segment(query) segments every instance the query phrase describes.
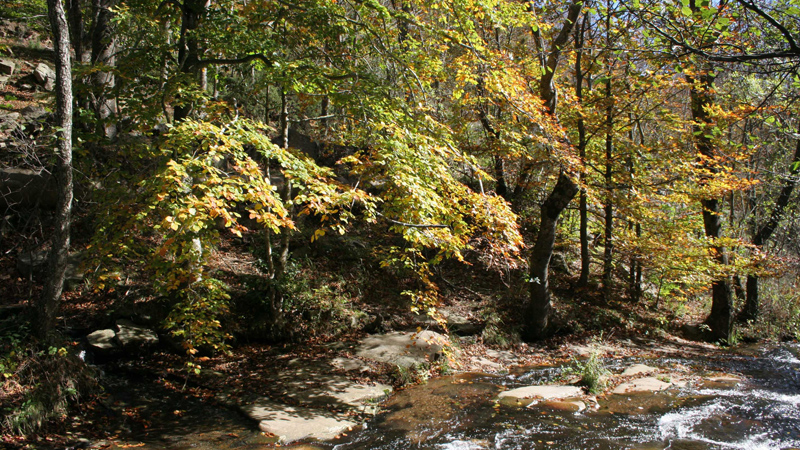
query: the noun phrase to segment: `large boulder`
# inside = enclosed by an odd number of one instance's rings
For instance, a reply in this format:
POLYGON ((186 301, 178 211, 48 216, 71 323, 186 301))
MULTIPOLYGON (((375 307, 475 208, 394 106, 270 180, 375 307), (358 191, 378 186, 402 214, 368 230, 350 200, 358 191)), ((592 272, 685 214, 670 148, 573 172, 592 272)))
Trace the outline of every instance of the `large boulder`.
POLYGON ((116 334, 115 330, 111 329, 104 329, 102 330, 98 330, 91 333, 87 336, 87 341, 90 348, 96 352, 103 354, 109 354, 118 351, 120 348, 115 338, 116 334))

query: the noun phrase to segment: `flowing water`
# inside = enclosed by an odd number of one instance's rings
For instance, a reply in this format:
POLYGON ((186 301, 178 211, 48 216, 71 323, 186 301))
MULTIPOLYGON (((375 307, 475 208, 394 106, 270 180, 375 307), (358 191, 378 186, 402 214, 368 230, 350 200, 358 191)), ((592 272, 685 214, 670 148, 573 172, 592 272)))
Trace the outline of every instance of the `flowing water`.
MULTIPOLYGON (((657 393, 599 396, 596 406, 577 412, 567 404, 507 406, 496 401, 500 391, 528 385, 553 383, 563 375, 560 367, 535 367, 517 370, 508 375, 462 374, 438 379, 400 391, 387 402, 383 412, 361 430, 352 431, 335 442, 295 444, 283 448, 327 450, 391 450, 414 449, 460 450, 495 449, 671 449, 680 450, 721 449, 800 449, 800 346, 786 345, 770 349, 758 348, 745 355, 710 358, 608 359, 603 363, 616 374, 634 363, 643 363, 669 371, 677 370, 696 375, 719 373, 737 374, 743 381, 736 383, 698 381, 657 393)), ((119 432, 138 443, 132 446, 150 449, 263 449, 270 442, 236 412, 172 398, 148 385, 125 384, 128 395, 113 400, 124 405, 152 396, 151 407, 163 416, 146 427, 139 425, 119 432), (172 413, 179 408, 186 413, 179 417, 172 413)))
MULTIPOLYGON (((336 450, 367 449, 537 449, 541 448, 580 449, 781 449, 800 448, 800 364, 797 347, 783 346, 752 356, 735 356, 712 360, 675 358, 644 361, 648 364, 664 368, 688 367, 695 373, 717 371, 740 374, 744 380, 739 383, 694 383, 660 393, 611 395, 599 398, 599 408, 574 412, 539 406, 516 408, 498 404, 494 400, 500 389, 547 382, 559 376, 559 368, 534 368, 503 377, 468 375, 448 377, 402 391, 387 404, 387 410, 365 430, 347 437, 344 442, 319 446, 336 450)), ((615 360, 606 363, 616 371, 639 360, 615 360)))

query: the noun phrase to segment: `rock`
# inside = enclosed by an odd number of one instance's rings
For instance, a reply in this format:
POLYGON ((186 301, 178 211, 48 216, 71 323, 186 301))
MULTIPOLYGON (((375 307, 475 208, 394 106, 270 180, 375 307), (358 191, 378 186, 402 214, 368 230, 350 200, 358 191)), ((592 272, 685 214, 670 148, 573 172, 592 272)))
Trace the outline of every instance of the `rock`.
POLYGON ((537 399, 546 400, 556 400, 579 396, 583 394, 583 390, 579 387, 575 386, 553 385, 539 385, 537 386, 528 386, 501 392, 499 398, 507 398, 517 400, 537 399))
MULTIPOLYGON (((19 127, 19 122, 21 117, 19 113, 15 112, 1 111, 0 109, 0 130, 12 130, 19 127)), ((0 85, 2 84, 2 80, 0 78, 0 85)))
POLYGON ((656 392, 661 391, 673 386, 673 382, 666 382, 654 377, 647 377, 620 384, 611 393, 616 394, 643 393, 650 392, 656 392))
MULTIPOLYGON (((36 66, 33 73, 34 77, 38 84, 46 87, 50 83, 54 83, 56 75, 54 70, 50 67, 43 63, 41 63, 36 66)), ((51 89, 47 89, 52 91, 52 86, 51 89)))
POLYGON ((116 337, 121 346, 126 349, 137 348, 158 344, 159 340, 158 335, 153 331, 147 328, 135 324, 129 320, 121 319, 116 322, 118 330, 116 333, 116 337))
POLYGON ((243 412, 248 416, 259 423, 259 428, 263 431, 277 436, 280 443, 284 444, 304 439, 330 440, 357 425, 355 422, 348 420, 342 416, 328 412, 315 409, 280 404, 269 400, 262 400, 242 408, 243 412))
POLYGON ((331 361, 331 365, 336 368, 341 369, 347 371, 362 370, 369 367, 362 361, 357 359, 353 359, 342 357, 336 357, 331 361))
POLYGON ((30 105, 23 108, 20 112, 20 114, 25 121, 34 121, 40 119, 48 114, 47 110, 43 107, 38 105, 30 105))
POLYGON ((15 206, 25 208, 30 208, 37 206, 47 209, 55 208, 57 198, 56 187, 50 174, 42 170, 38 171, 28 169, 6 168, 0 168, 0 207, 8 207, 15 206))
POLYGON ((550 267, 556 272, 565 273, 563 274, 571 275, 571 271, 569 267, 563 254, 558 253, 554 253, 551 258, 550 267))
POLYGON ((367 336, 356 349, 356 355, 360 357, 393 364, 405 368, 427 364, 440 358, 443 346, 448 342, 447 337, 435 332, 426 330, 418 333, 404 332, 395 332, 384 334, 367 336))
POLYGON ((625 377, 629 377, 641 375, 649 375, 657 372, 659 369, 642 364, 637 364, 627 368, 622 372, 621 376, 625 377))
POLYGON ((9 76, 0 75, 0 87, 3 86, 5 86, 8 82, 10 78, 9 76))
POLYGON ((0 59, 0 74, 2 74, 13 75, 14 71, 15 71, 16 67, 15 63, 9 60, 4 59, 0 59))
POLYGON ((733 375, 718 375, 720 376, 715 376, 704 378, 701 383, 702 388, 709 389, 731 389, 736 387, 742 380, 741 378, 733 375))
MULTIPOLYGON (((573 412, 579 412, 584 411, 587 407, 583 401, 579 400, 553 400, 549 401, 545 401, 537 404, 535 406, 546 408, 558 411, 573 412)), ((530 407, 535 405, 529 405, 530 407)))
POLYGON ((470 320, 469 318, 455 312, 446 310, 443 310, 442 313, 446 320, 449 331, 460 336, 468 336, 480 334, 485 327, 485 323, 470 320))
POLYGON ((106 329, 102 330, 98 330, 91 333, 87 336, 87 340, 90 347, 94 350, 103 353, 110 353, 119 349, 119 347, 115 340, 116 332, 111 329, 106 329))

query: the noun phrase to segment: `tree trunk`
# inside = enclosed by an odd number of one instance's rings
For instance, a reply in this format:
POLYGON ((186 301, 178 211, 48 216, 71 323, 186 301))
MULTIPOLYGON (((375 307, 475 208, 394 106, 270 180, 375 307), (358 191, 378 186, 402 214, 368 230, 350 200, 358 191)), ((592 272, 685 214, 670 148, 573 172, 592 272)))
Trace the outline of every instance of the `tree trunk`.
MULTIPOLYGON (((580 226, 579 224, 580 244, 581 265, 580 276, 576 286, 580 287, 584 287, 588 285, 588 281, 590 270, 590 261, 588 227, 588 209, 586 192, 584 188, 580 189, 579 206, 580 226)), ((582 104, 583 98, 583 89, 584 73, 582 69, 583 50, 584 36, 587 24, 587 18, 584 18, 576 35, 576 48, 575 73, 576 80, 575 89, 578 102, 582 104)), ((588 144, 584 115, 579 115, 577 123, 578 133, 578 146, 579 154, 582 165, 585 165, 586 155, 586 148, 588 144)), ((586 175, 582 172, 579 176, 582 185, 586 175)), ((588 88, 591 90, 591 81, 588 88)))
MULTIPOLYGON (((116 41, 112 23, 113 15, 112 8, 116 5, 116 0, 93 0, 94 24, 92 30, 92 47, 91 60, 94 65, 100 65, 110 67, 116 64, 116 41)), ((113 94, 116 80, 113 71, 98 70, 93 72, 91 79, 93 95, 93 107, 98 124, 97 129, 98 134, 109 139, 115 139, 117 132, 117 127, 114 119, 117 114, 117 106, 113 94)))
POLYGON ((37 335, 46 341, 54 329, 63 286, 69 253, 70 237, 71 210, 73 195, 72 180, 72 88, 69 32, 64 9, 61 0, 47 0, 48 12, 54 41, 54 60, 56 71, 56 81, 55 85, 56 101, 57 155, 54 170, 58 194, 54 230, 51 240, 51 248, 48 259, 48 276, 45 282, 42 294, 37 305, 37 335))
MULTIPOLYGON (((181 28, 180 37, 178 43, 178 62, 181 73, 190 74, 198 81, 200 66, 200 47, 195 32, 199 26, 200 21, 206 10, 208 3, 204 0, 185 0, 181 9, 182 13, 181 20, 181 28)), ((193 108, 193 104, 188 99, 184 99, 174 106, 173 119, 176 123, 188 118, 188 117, 193 108)))
POLYGON ((541 208, 540 226, 536 242, 531 253, 530 262, 530 302, 525 314, 523 336, 526 340, 537 340, 546 337, 550 330, 550 316, 552 307, 549 289, 548 269, 554 246, 558 220, 560 215, 579 191, 578 185, 562 171, 553 190, 541 208))
MULTIPOLYGON (((610 73, 606 81, 606 99, 609 103, 606 112, 605 167, 604 176, 606 195, 604 209, 604 246, 603 269, 603 294, 606 301, 610 299, 613 270, 613 188, 613 138, 612 134, 613 122, 613 114, 611 78, 610 73)), ((608 27, 606 32, 610 32, 610 27, 608 27)))
MULTIPOLYGON (((785 210, 791 198, 793 192, 798 180, 798 174, 800 174, 800 139, 798 139, 796 145, 794 156, 790 164, 789 176, 785 177, 784 185, 776 201, 772 212, 768 220, 758 231, 753 238, 752 243, 760 249, 771 237, 785 215, 785 210)), ((746 300, 744 308, 738 318, 740 322, 754 321, 758 318, 760 307, 758 287, 759 278, 755 275, 748 275, 746 283, 746 300)), ((800 123, 798 123, 798 134, 800 134, 800 123)))
MULTIPOLYGON (((705 161, 713 161, 715 154, 713 144, 708 136, 709 130, 714 125, 708 113, 708 108, 712 106, 712 93, 714 81, 714 77, 709 67, 705 72, 696 77, 686 76, 690 84, 691 111, 695 124, 693 128, 698 152, 702 157, 704 169, 713 175, 718 172, 717 168, 705 161)), ((733 322, 733 316, 732 293, 729 278, 723 277, 712 282, 712 306, 711 311, 705 323, 711 330, 710 335, 711 339, 725 342, 729 341, 732 332, 733 322)), ((721 205, 719 199, 701 199, 704 228, 706 236, 714 240, 721 238, 721 205)), ((714 245, 711 250, 718 265, 728 265, 728 257, 725 248, 719 245, 714 245)))
MULTIPOLYGON (((550 333, 550 318, 552 307, 548 279, 549 264, 554 248, 558 220, 561 214, 578 192, 580 188, 570 176, 562 170, 552 191, 541 207, 540 225, 537 239, 530 256, 530 300, 524 312, 522 336, 526 340, 540 340, 550 333)), ((553 79, 563 50, 581 12, 583 3, 581 0, 573 0, 570 4, 565 20, 556 38, 552 41, 548 54, 545 59, 546 69, 539 81, 539 90, 541 98, 552 116, 556 116, 557 97, 553 79)))

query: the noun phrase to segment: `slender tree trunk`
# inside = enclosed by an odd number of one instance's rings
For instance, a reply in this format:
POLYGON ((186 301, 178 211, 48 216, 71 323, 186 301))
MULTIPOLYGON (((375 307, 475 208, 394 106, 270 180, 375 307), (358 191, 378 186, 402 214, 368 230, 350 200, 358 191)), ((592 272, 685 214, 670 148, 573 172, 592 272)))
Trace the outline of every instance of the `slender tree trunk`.
MULTIPOLYGON (((116 0, 93 0, 94 24, 92 30, 92 49, 91 60, 94 65, 114 66, 116 62, 116 41, 112 23, 113 15, 112 8, 116 5, 116 0)), ((117 127, 114 119, 117 114, 117 106, 113 94, 116 80, 113 71, 98 70, 93 72, 91 79, 95 115, 98 122, 97 133, 109 139, 115 139, 117 132, 117 127)))
MULTIPOLYGON (((800 139, 798 139, 796 145, 794 156, 790 165, 789 175, 785 178, 783 187, 775 202, 775 206, 767 221, 757 232, 753 238, 752 243, 760 249, 770 239, 785 215, 785 210, 788 205, 798 181, 798 174, 800 174, 800 139)), ((740 322, 754 321, 758 318, 760 309, 759 288, 759 276, 751 274, 747 276, 746 287, 746 301, 743 309, 738 318, 740 322)), ((800 123, 798 123, 798 134, 800 134, 800 123)))
MULTIPOLYGON (((178 46, 178 62, 181 73, 193 75, 199 83, 200 59, 200 47, 195 32, 198 28, 202 17, 206 10, 208 4, 207 0, 184 0, 182 8, 181 25, 181 31, 178 46)), ((180 103, 175 106, 173 116, 174 121, 179 122, 187 118, 193 109, 193 103, 187 99, 183 99, 180 103)))
POLYGON ((613 137, 612 133, 613 123, 613 114, 611 78, 609 76, 606 81, 606 98, 609 103, 607 107, 606 115, 605 165, 604 178, 606 194, 604 209, 604 246, 603 269, 603 296, 608 301, 611 294, 611 289, 613 270, 613 185, 613 137))
MULTIPOLYGON (((576 286, 583 287, 587 286, 590 272, 590 261, 588 227, 588 212, 587 197, 585 189, 581 187, 579 201, 579 209, 580 223, 579 227, 581 264, 580 276, 576 286)), ((579 103, 583 103, 583 89, 584 73, 582 67, 584 37, 588 19, 585 17, 581 23, 579 30, 576 36, 576 57, 575 64, 576 82, 575 86, 576 94, 579 103)), ((579 115, 577 123, 578 135, 578 146, 579 154, 582 165, 585 165, 586 157, 586 148, 588 144, 585 122, 583 115, 579 115)), ((585 175, 583 172, 579 175, 582 186, 585 179, 585 175)), ((589 83, 589 89, 591 89, 591 83, 589 83)))
MULTIPOLYGON (((713 144, 708 136, 710 128, 714 125, 707 109, 712 106, 712 92, 715 78, 709 69, 696 77, 687 77, 691 85, 690 91, 692 116, 695 123, 694 130, 697 150, 702 158, 705 169, 713 175, 719 170, 706 160, 712 162, 715 155, 713 144)), ((714 340, 728 342, 733 330, 733 310, 731 284, 727 276, 713 281, 712 286, 712 304, 711 311, 704 323, 711 329, 710 337, 714 340)), ((723 213, 721 203, 718 199, 701 199, 703 221, 706 236, 714 240, 721 238, 721 217, 723 213)), ((723 246, 714 244, 711 249, 713 257, 719 265, 728 265, 728 256, 726 250, 723 246)))
POLYGON ((72 178, 72 88, 69 32, 62 0, 47 0, 48 12, 53 36, 56 77, 55 89, 56 97, 57 156, 54 171, 58 193, 54 230, 51 240, 51 248, 48 259, 48 274, 41 297, 37 305, 37 331, 40 338, 47 340, 54 329, 65 277, 70 243, 71 208, 73 199, 72 178))

